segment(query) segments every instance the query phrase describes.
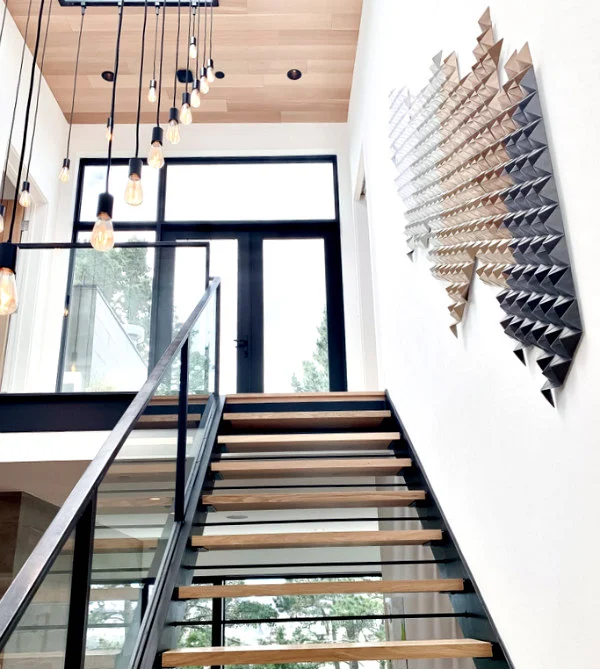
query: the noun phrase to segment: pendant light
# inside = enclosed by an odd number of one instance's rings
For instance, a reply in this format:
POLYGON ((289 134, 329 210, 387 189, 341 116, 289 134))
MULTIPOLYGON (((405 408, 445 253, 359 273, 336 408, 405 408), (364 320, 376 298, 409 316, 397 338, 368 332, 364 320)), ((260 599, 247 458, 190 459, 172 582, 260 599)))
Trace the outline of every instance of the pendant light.
POLYGON ((32 203, 30 188, 29 176, 36 132, 39 107, 40 96, 43 80, 43 74, 51 15, 52 11, 52 0, 49 0, 47 18, 44 36, 44 41, 42 51, 42 55, 39 70, 38 85, 33 120, 33 125, 30 143, 29 154, 22 189, 19 198, 19 204, 24 208, 30 207, 32 203))
MULTIPOLYGON (((31 16, 32 0, 29 0, 26 23, 23 39, 19 70, 18 73, 12 115, 3 168, 0 192, 0 200, 4 199, 10 150, 14 128, 21 84, 25 54, 31 16)), ((4 231, 5 224, 6 208, 4 204, 0 203, 0 234, 4 231)))
MULTIPOLYGON (((17 200, 17 195, 15 194, 11 219, 8 241, 0 244, 0 315, 10 315, 16 312, 18 305, 17 289, 15 275, 17 255, 17 246, 12 241, 16 222, 17 200)), ((22 173, 27 142, 29 119, 34 86, 37 58, 39 50, 43 13, 45 0, 40 1, 36 38, 33 52, 29 87, 24 120, 23 136, 16 182, 20 182, 22 173)), ((28 24, 31 7, 30 3, 28 13, 28 24)), ((27 41, 24 40, 23 50, 27 41)), ((18 99, 18 87, 16 94, 18 99)), ((20 80, 21 70, 19 74, 20 80)))
POLYGON ((156 68, 157 48, 157 44, 159 25, 160 3, 156 1, 155 6, 155 30, 154 41, 153 64, 153 71, 152 78, 150 81, 147 97, 150 103, 157 103, 157 91, 156 68))
POLYGON ((208 83, 212 84, 215 80, 215 73, 214 62, 212 58, 212 47, 213 25, 213 10, 214 4, 211 0, 210 12, 209 51, 209 57, 206 63, 206 75, 208 83))
MULTIPOLYGON (((192 107, 196 108, 200 107, 201 102, 200 85, 199 70, 200 66, 199 62, 199 58, 196 58, 194 84, 192 89, 190 102, 192 107)), ((199 11, 195 13, 196 19, 195 31, 199 40, 200 28, 200 24, 201 12, 199 11)))
POLYGON ((155 169, 159 169, 164 166, 163 143, 163 131, 160 125, 160 113, 162 94, 163 72, 164 46, 165 25, 166 11, 166 0, 163 0, 162 31, 161 40, 160 63, 158 87, 158 94, 156 116, 156 124, 152 130, 151 143, 147 158, 148 166, 155 169))
POLYGON ((69 122, 69 127, 66 148, 66 156, 63 161, 62 167, 59 173, 59 180, 63 183, 67 183, 70 178, 70 145, 74 111, 75 105, 78 76, 78 71, 82 37, 86 7, 85 2, 81 4, 81 16, 79 33, 77 46, 73 85, 72 101, 69 122))
POLYGON ((115 112, 116 94, 120 55, 120 47, 123 19, 123 0, 120 0, 118 6, 118 24, 115 54, 114 76, 111 103, 110 121, 111 137, 108 142, 108 148, 105 192, 101 193, 98 199, 97 216, 92 233, 91 240, 92 247, 99 251, 108 251, 114 247, 114 231, 112 219, 114 199, 109 192, 109 181, 112 158, 113 132, 115 112))
MULTIPOLYGON (((185 77, 186 75, 185 91, 182 95, 182 104, 180 117, 182 125, 190 125, 193 120, 191 108, 191 99, 189 91, 189 82, 188 77, 190 61, 190 49, 187 50, 186 69, 185 77)), ((189 9, 188 22, 188 44, 191 40, 192 9, 190 3, 189 9)))
POLYGON ((180 122, 178 109, 176 105, 177 83, 177 73, 179 65, 179 49, 181 22, 181 0, 178 0, 177 23, 176 53, 175 62, 175 70, 173 88, 173 104, 169 111, 169 119, 167 131, 167 138, 172 145, 179 144, 181 138, 180 135, 179 126, 180 122))
POLYGON ((190 4, 190 10, 192 14, 190 21, 192 26, 191 35, 188 32, 188 38, 189 46, 188 48, 189 58, 193 60, 197 59, 198 53, 197 39, 195 31, 196 21, 197 8, 197 4, 195 2, 190 4))
POLYGON ((204 6, 204 34, 202 66, 200 72, 199 89, 201 94, 207 94, 209 91, 209 83, 207 77, 206 63, 207 61, 207 33, 208 13, 207 11, 208 7, 206 3, 204 6))
POLYGON ((144 1, 144 13, 141 43, 140 68, 138 90, 138 100, 136 122, 136 134, 135 157, 129 160, 129 167, 128 180, 125 193, 125 199, 126 203, 132 206, 137 206, 141 205, 143 201, 142 176, 142 161, 139 157, 141 102, 142 96, 143 74, 144 63, 145 41, 147 22, 147 0, 144 1))

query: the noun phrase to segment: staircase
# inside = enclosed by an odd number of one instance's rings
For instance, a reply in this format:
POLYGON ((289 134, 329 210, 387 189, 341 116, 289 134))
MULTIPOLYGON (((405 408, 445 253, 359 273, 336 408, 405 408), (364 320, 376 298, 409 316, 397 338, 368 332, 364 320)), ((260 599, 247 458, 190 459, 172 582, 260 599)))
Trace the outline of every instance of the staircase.
POLYGON ((240 395, 228 397, 193 533, 188 542, 187 557, 194 567, 183 572, 185 581, 176 586, 158 661, 164 667, 217 666, 311 663, 317 665, 399 660, 429 662, 415 666, 469 667, 472 663, 435 665, 434 660, 471 658, 480 669, 509 667, 496 635, 420 469, 412 449, 383 393, 325 393, 300 395, 240 395), (227 624, 224 610, 243 610, 242 602, 270 603, 286 597, 313 602, 368 594, 381 603, 380 611, 370 615, 383 639, 347 639, 343 616, 334 616, 338 636, 320 632, 320 642, 291 643, 300 624, 310 622, 319 631, 331 629, 327 615, 307 618, 300 607, 292 617, 262 618, 249 613, 246 619, 227 624), (449 638, 407 638, 394 623, 432 620, 457 621, 465 634, 449 638), (189 616, 197 602, 211 610, 212 644, 198 646, 198 637, 184 632, 209 623, 189 616), (427 593, 428 601, 446 603, 442 610, 395 613, 394 601, 418 602, 419 593, 427 593), (428 568, 429 578, 387 578, 381 574, 413 570, 428 568), (252 632, 264 624, 278 631, 267 640, 252 632), (394 561, 381 558, 383 547, 393 547, 394 561), (194 647, 185 647, 186 637, 195 639, 194 647), (246 626, 247 634, 235 633, 246 626), (227 644, 230 637, 244 636, 227 644), (279 631, 286 626, 293 632, 279 631))

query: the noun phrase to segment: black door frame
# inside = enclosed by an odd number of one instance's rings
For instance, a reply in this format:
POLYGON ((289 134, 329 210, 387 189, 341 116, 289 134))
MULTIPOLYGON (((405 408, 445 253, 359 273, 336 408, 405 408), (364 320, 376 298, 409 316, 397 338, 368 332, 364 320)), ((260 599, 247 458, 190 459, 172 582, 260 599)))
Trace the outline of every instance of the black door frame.
MULTIPOLYGON (((115 230, 150 230, 156 232, 156 241, 172 241, 183 238, 190 239, 194 237, 209 241, 213 238, 238 240, 238 271, 238 277, 247 276, 252 266, 251 283, 238 285, 238 329, 245 328, 253 347, 250 358, 254 363, 243 373, 244 379, 238 378, 238 392, 262 392, 264 359, 262 331, 263 312, 262 267, 262 240, 267 239, 289 239, 320 238, 324 239, 330 375, 330 390, 335 391, 347 391, 346 351, 340 229, 340 214, 337 159, 336 155, 284 155, 280 156, 260 156, 167 158, 159 176, 156 220, 124 223, 114 222, 115 230), (168 165, 296 163, 316 163, 330 163, 333 169, 334 187, 335 217, 329 220, 237 221, 165 221, 165 211, 168 165), (253 318, 244 309, 248 304, 252 310, 253 318)), ((170 259, 172 254, 162 249, 156 255, 152 300, 151 367, 172 337, 167 327, 158 327, 157 309, 160 300, 164 302, 164 281, 172 272, 170 259)), ((80 219, 84 171, 87 165, 106 165, 105 159, 80 159, 73 230, 73 242, 80 231, 91 231, 94 223, 80 219)), ((71 293, 73 261, 72 254, 69 284, 66 292, 71 293)), ((128 158, 113 159, 113 164, 128 164, 128 158)), ((238 349, 238 364, 244 351, 238 349)))

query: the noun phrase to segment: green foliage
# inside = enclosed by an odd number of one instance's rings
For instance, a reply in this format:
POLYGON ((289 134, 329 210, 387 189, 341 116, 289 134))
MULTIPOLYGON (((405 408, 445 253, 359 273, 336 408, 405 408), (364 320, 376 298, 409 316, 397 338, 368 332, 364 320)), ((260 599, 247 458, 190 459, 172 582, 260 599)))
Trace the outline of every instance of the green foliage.
POLYGON ((300 381, 294 372, 291 382, 294 392, 317 392, 329 390, 329 370, 327 317, 326 310, 324 310, 321 322, 317 329, 318 336, 315 350, 311 360, 306 360, 302 362, 302 378, 300 381))

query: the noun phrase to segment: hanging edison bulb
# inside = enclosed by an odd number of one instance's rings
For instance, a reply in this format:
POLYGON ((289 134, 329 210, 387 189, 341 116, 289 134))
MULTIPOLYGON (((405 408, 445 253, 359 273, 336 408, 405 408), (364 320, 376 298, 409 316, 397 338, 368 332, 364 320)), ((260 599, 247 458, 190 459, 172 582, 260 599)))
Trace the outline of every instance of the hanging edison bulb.
POLYGON ((167 138, 171 144, 177 144, 180 142, 179 119, 178 109, 175 107, 171 107, 169 113, 169 122, 167 130, 167 138))
POLYGON ((182 104, 180 117, 182 125, 189 125, 193 122, 191 107, 191 98, 189 92, 184 92, 182 95, 182 104))
POLYGON ((59 173, 59 180, 63 183, 67 183, 70 179, 70 158, 65 158, 61 169, 59 173))
POLYGON ((158 98, 157 93, 157 82, 154 78, 150 82, 148 91, 147 98, 150 103, 156 103, 158 98))
POLYGON ((215 80, 215 73, 214 62, 212 58, 207 61, 206 74, 206 76, 208 83, 212 84, 215 80))
POLYGON ((200 80, 196 78, 193 89, 191 93, 191 106, 194 108, 199 108, 201 104, 200 85, 200 80))
POLYGON ((200 74, 201 74, 200 79, 200 86, 199 86, 201 94, 207 94, 210 88, 206 72, 206 68, 202 67, 200 74))
POLYGON ((105 137, 107 141, 111 141, 112 140, 114 135, 113 133, 113 129, 112 124, 110 116, 107 120, 106 128, 105 133, 105 137))
POLYGON ((30 190, 30 182, 24 180, 22 187, 21 193, 20 193, 18 201, 21 207, 26 208, 31 207, 32 201, 30 190))
POLYGON ((113 248, 115 243, 112 216, 114 200, 113 196, 106 192, 99 195, 97 214, 97 218, 91 236, 91 244, 94 249, 98 251, 107 251, 113 248))
POLYGON ((196 59, 198 54, 197 40, 195 36, 191 36, 189 46, 189 55, 190 59, 196 59))
POLYGON ((17 311, 18 303, 17 289, 15 275, 16 259, 17 249, 16 245, 9 242, 0 243, 0 315, 5 316, 11 315, 17 311))
POLYGON ((5 225, 4 221, 5 219, 6 210, 6 206, 4 204, 0 203, 0 234, 3 233, 5 225))
POLYGON ((139 158, 134 158, 129 160, 129 173, 128 180, 125 192, 125 199, 126 203, 132 206, 138 206, 142 204, 143 200, 143 193, 141 177, 142 173, 142 160, 139 158))
POLYGON ((164 157, 162 148, 163 144, 163 129, 159 126, 155 126, 152 131, 151 143, 147 159, 148 165, 154 169, 161 169, 164 165, 164 157))

